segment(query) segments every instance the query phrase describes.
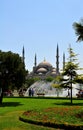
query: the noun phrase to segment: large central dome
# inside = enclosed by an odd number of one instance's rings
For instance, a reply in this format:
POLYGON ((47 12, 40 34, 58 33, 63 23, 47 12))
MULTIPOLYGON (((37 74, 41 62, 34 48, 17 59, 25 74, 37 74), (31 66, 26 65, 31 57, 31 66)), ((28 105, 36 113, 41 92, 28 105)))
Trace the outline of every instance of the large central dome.
POLYGON ((52 67, 52 65, 48 62, 45 60, 41 62, 41 64, 40 62, 38 66, 40 67, 49 66, 47 67, 52 67))

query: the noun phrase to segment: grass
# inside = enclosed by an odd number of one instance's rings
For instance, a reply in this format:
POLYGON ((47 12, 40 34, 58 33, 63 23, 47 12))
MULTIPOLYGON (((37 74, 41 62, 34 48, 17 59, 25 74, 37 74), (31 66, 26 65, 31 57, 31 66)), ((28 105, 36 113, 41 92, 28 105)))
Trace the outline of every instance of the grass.
POLYGON ((60 128, 61 129, 60 125, 61 123, 64 124, 68 125, 68 124, 72 125, 76 124, 75 125, 81 126, 83 121, 83 117, 79 116, 82 115, 79 113, 83 112, 83 100, 73 100, 73 104, 71 107, 70 102, 71 101, 67 99, 63 99, 47 98, 5 98, 3 99, 3 103, 0 107, 0 130, 35 130, 55 130, 55 128, 46 127, 49 126, 49 122, 51 127, 51 125, 60 124, 58 125, 57 125, 56 129, 60 128), (19 117, 22 117, 23 119, 27 119, 27 121, 34 121, 35 124, 27 123, 23 122, 19 120, 19 117), (45 121, 47 124, 47 126, 42 126, 45 125, 45 121), (27 117, 27 113, 30 112, 28 116, 27 117), (39 120, 40 121, 40 125, 36 125, 39 124, 39 120))

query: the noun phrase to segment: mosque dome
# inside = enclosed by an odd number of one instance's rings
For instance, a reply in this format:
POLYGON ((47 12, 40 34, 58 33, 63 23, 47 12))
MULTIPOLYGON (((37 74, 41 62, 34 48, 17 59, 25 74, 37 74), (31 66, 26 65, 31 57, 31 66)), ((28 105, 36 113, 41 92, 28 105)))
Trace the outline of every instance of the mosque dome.
POLYGON ((36 71, 39 73, 46 73, 48 71, 44 68, 40 68, 36 71))
POLYGON ((55 75, 56 75, 56 72, 53 72, 50 74, 55 75))
POLYGON ((43 62, 39 63, 39 65, 37 66, 42 67, 47 66, 48 67, 52 67, 52 65, 48 62, 45 60, 43 62))
POLYGON ((41 74, 46 74, 52 71, 52 67, 53 68, 51 64, 45 60, 41 62, 40 62, 36 68, 35 73, 38 74, 43 73, 41 74))
POLYGON ((56 75, 56 70, 57 69, 53 68, 51 74, 52 75, 56 75))
POLYGON ((54 72, 56 72, 56 69, 54 68, 51 70, 54 72))

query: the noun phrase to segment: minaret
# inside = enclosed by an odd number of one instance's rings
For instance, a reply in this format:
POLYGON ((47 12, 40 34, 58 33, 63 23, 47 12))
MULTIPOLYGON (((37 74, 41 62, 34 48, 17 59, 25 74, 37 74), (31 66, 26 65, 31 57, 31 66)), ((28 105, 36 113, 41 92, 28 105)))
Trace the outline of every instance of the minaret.
POLYGON ((37 57, 35 52, 34 64, 33 69, 33 75, 35 73, 37 65, 37 57))
POLYGON ((37 58, 35 53, 35 55, 34 65, 36 68, 37 64, 37 58))
POLYGON ((56 73, 58 76, 59 72, 59 52, 58 45, 57 43, 56 55, 56 73))
POLYGON ((22 60, 25 67, 25 52, 24 47, 23 45, 22 56, 22 60))
POLYGON ((63 53, 63 72, 65 69, 65 53, 63 53))

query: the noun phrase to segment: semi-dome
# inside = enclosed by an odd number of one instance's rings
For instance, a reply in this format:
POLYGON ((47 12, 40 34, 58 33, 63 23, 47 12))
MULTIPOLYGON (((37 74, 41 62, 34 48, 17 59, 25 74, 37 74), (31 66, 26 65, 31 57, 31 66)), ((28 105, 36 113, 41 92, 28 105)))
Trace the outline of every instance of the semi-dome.
POLYGON ((51 74, 52 75, 56 75, 56 70, 57 69, 53 68, 51 74))
POLYGON ((56 69, 54 68, 51 70, 54 72, 56 72, 56 69))
POLYGON ((53 71, 51 74, 54 75, 56 75, 56 72, 53 71))
POLYGON ((48 71, 44 68, 40 68, 36 71, 39 73, 47 72, 48 71))

